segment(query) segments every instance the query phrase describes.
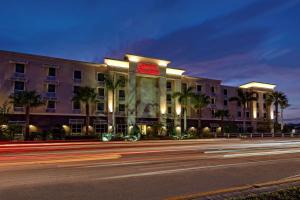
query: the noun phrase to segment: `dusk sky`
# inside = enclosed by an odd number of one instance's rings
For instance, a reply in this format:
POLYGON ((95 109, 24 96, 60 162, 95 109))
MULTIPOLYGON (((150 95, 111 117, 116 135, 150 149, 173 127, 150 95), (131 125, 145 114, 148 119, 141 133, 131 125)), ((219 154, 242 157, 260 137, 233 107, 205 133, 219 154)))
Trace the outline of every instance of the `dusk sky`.
POLYGON ((188 74, 196 76, 223 80, 223 84, 236 86, 251 81, 258 81, 278 84, 278 90, 285 92, 289 97, 291 106, 286 112, 286 118, 291 120, 300 122, 300 0, 151 0, 102 0, 38 1, 1 0, 0 15, 0 49, 28 53, 45 55, 80 60, 102 62, 104 57, 110 57, 121 58, 126 53, 140 54, 144 56, 156 57, 173 61, 170 66, 185 68, 188 74))

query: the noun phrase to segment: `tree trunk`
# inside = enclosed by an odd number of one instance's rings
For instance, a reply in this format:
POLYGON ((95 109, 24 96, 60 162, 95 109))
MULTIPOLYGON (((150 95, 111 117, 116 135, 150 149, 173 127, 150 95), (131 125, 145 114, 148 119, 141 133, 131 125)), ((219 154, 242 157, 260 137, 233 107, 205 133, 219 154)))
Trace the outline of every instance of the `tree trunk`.
POLYGON ((116 127, 115 118, 115 89, 113 89, 112 92, 112 97, 113 95, 112 100, 112 131, 115 136, 116 133, 116 129, 115 125, 116 127))
POLYGON ((89 135, 89 127, 90 121, 89 123, 90 119, 89 104, 90 103, 86 103, 86 122, 85 127, 86 125, 85 129, 86 127, 86 133, 84 134, 89 135))
POLYGON ((277 132, 278 122, 278 102, 275 102, 275 117, 274 130, 275 134, 277 132))
POLYGON ((281 131, 283 131, 284 125, 283 112, 283 110, 285 109, 281 108, 281 131))
POLYGON ((30 108, 31 107, 27 106, 25 108, 25 119, 26 117, 25 124, 25 135, 24 140, 27 141, 31 138, 29 138, 30 136, 30 131, 29 127, 30 123, 30 108))
POLYGON ((201 119, 202 117, 202 111, 200 107, 199 111, 199 115, 198 124, 198 132, 201 133, 202 131, 201 119))
POLYGON ((243 133, 246 133, 246 108, 244 105, 243 112, 243 133))
POLYGON ((224 118, 222 115, 221 120, 221 135, 224 136, 224 118))
POLYGON ((186 132, 187 128, 187 115, 185 107, 183 111, 184 111, 184 132, 186 132))

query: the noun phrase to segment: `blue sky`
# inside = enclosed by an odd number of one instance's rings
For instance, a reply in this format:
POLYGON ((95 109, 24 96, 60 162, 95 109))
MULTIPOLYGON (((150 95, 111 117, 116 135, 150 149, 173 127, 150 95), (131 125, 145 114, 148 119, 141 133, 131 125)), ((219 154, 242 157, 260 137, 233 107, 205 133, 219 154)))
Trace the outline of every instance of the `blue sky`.
POLYGON ((29 0, 17 1, 13 0, 7 1, 1 0, 0 15, 0 49, 90 61, 102 62, 103 57, 114 57, 121 58, 125 52, 172 60, 172 66, 186 68, 189 74, 202 77, 221 79, 224 84, 237 85, 253 80, 274 83, 278 84, 278 90, 284 91, 290 98, 291 107, 286 111, 286 118, 300 120, 300 17, 300 0, 150 0, 146 1, 138 0, 119 1, 115 0, 55 1, 35 1, 29 0))

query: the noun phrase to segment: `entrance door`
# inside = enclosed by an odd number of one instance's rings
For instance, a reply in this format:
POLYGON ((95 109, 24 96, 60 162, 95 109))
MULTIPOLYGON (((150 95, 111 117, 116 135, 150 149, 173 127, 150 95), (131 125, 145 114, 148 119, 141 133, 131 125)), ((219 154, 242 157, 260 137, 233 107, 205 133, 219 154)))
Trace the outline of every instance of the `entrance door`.
POLYGON ((140 132, 142 135, 146 135, 147 133, 147 125, 145 124, 142 124, 138 125, 138 126, 140 130, 140 132))

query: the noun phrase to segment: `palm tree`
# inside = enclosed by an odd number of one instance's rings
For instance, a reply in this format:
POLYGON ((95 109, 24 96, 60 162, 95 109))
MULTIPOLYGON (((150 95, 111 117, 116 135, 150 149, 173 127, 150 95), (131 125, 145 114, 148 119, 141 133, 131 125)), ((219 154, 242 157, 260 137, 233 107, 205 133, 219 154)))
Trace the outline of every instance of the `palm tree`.
POLYGON ((173 94, 173 98, 178 98, 178 102, 179 102, 182 108, 183 113, 184 117, 184 132, 186 132, 187 128, 187 108, 190 99, 195 97, 195 95, 193 91, 195 89, 192 87, 187 87, 189 88, 184 88, 182 92, 176 92, 173 94))
POLYGON ((35 91, 20 91, 22 92, 17 92, 11 95, 10 94, 11 103, 18 106, 25 107, 25 134, 24 138, 25 140, 29 140, 29 136, 30 114, 31 108, 40 107, 38 106, 44 105, 44 101, 42 99, 41 95, 37 94, 37 92, 35 91))
POLYGON ((199 119, 198 123, 200 128, 201 128, 202 109, 208 106, 211 102, 210 97, 206 95, 202 94, 198 94, 200 95, 195 95, 193 99, 192 98, 193 102, 192 102, 194 109, 196 109, 199 113, 199 119))
POLYGON ((278 124, 278 120, 279 110, 280 102, 285 102, 287 99, 286 95, 282 92, 276 91, 273 92, 268 94, 267 96, 268 102, 272 104, 273 102, 275 109, 275 122, 274 126, 276 123, 276 125, 278 124))
POLYGON ((85 86, 87 87, 79 87, 78 91, 76 91, 75 95, 72 100, 72 101, 81 102, 85 104, 86 119, 85 121, 86 135, 90 134, 89 133, 90 117, 90 104, 97 102, 97 93, 96 93, 94 88, 89 87, 85 86))
POLYGON ((246 130, 246 113, 247 105, 253 101, 257 101, 257 97, 254 96, 255 92, 251 92, 242 90, 243 89, 238 89, 238 95, 236 97, 232 97, 228 100, 230 101, 234 101, 241 105, 242 105, 243 113, 243 131, 245 134, 246 130))
POLYGON ((229 112, 230 111, 226 110, 220 109, 222 110, 217 110, 215 114, 215 116, 221 119, 221 132, 223 136, 224 134, 224 118, 228 118, 229 116, 229 112))
POLYGON ((10 109, 7 102, 5 102, 1 105, 3 106, 0 106, 0 125, 4 125, 5 124, 6 126, 8 119, 8 114, 10 109))
POLYGON ((112 125, 113 134, 117 133, 116 132, 115 114, 115 103, 116 97, 115 95, 119 87, 121 87, 125 82, 126 81, 124 77, 122 77, 122 76, 117 79, 116 80, 114 76, 110 76, 108 74, 105 78, 105 86, 107 90, 112 92, 112 125))
POLYGON ((288 97, 287 99, 286 95, 282 95, 284 96, 280 99, 279 103, 281 111, 281 130, 283 130, 284 122, 283 112, 284 110, 285 109, 290 106, 288 102, 288 97))

